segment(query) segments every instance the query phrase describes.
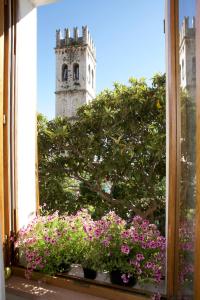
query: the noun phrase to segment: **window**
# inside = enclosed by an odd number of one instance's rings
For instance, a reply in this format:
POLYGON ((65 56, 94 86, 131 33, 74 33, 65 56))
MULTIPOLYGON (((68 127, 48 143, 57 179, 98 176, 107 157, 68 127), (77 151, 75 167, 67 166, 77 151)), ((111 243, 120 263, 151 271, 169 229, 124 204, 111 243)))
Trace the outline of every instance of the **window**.
POLYGON ((88 82, 90 85, 90 64, 88 67, 88 82))
POLYGON ((94 88, 94 71, 92 69, 92 88, 94 88))
POLYGON ((63 64, 62 69, 62 81, 68 81, 68 66, 65 64, 63 64))
MULTIPOLYGON (((180 120, 183 121, 187 118, 186 127, 180 127, 180 136, 176 137, 177 129, 177 122, 176 113, 177 105, 176 100, 177 83, 175 79, 175 75, 180 75, 176 77, 179 79, 184 75, 185 79, 187 74, 183 72, 184 68, 184 61, 181 62, 181 68, 183 62, 183 67, 181 70, 180 74, 175 74, 173 63, 174 61, 179 62, 179 60, 175 60, 176 55, 174 53, 174 47, 173 43, 169 43, 171 50, 169 57, 169 72, 172 76, 170 77, 171 81, 168 81, 168 85, 170 93, 169 114, 169 150, 171 155, 169 155, 169 171, 170 177, 168 186, 169 200, 169 213, 168 228, 169 236, 168 241, 172 240, 168 246, 168 267, 167 274, 168 296, 176 298, 175 294, 177 293, 177 286, 176 284, 177 280, 173 280, 176 275, 176 272, 174 272, 174 265, 178 265, 178 271, 184 270, 184 264, 181 265, 180 262, 185 263, 186 261, 185 256, 183 262, 181 261, 182 257, 181 258, 179 251, 175 247, 171 247, 175 239, 176 243, 179 238, 181 243, 181 236, 173 234, 176 231, 172 229, 174 228, 178 230, 183 228, 177 225, 187 224, 188 220, 192 222, 193 213, 195 209, 195 200, 196 196, 199 204, 200 187, 199 182, 199 175, 197 171, 197 192, 194 193, 193 185, 196 181, 194 174, 195 173, 194 166, 199 172, 199 159, 197 161, 198 163, 196 167, 194 163, 195 153, 193 153, 194 145, 193 137, 195 137, 194 132, 192 130, 193 126, 194 116, 192 121, 190 121, 190 117, 195 111, 195 107, 190 107, 183 102, 181 103, 185 105, 183 109, 178 111, 180 120), (177 155, 176 142, 178 143, 181 156, 184 160, 177 161, 177 155), (179 204, 181 213, 179 217, 179 210, 178 208, 177 216, 175 219, 175 204, 179 209, 179 204), (184 136, 190 139, 185 146, 183 143, 185 140, 179 138, 184 136), (177 190, 179 195, 181 201, 177 200, 176 195, 177 190), (184 166, 188 166, 187 173, 184 173, 184 166), (173 254, 174 250, 172 249, 176 249, 176 255, 173 254), (178 259, 179 264, 176 263, 178 259), (186 153, 187 157, 183 154, 186 153), (177 137, 177 139, 174 143, 174 141, 177 137), (178 186, 176 185, 178 180, 178 186), (183 190, 186 186, 187 190, 185 189, 183 190), (177 168, 179 172, 175 169, 177 168), (178 201, 181 203, 176 203, 178 201), (186 112, 186 116, 184 115, 186 112), (186 175, 188 175, 186 179, 186 175)), ((167 1, 168 5, 171 9, 168 22, 171 27, 175 26, 174 17, 173 4, 178 1, 167 1)), ((79 80, 79 65, 74 63, 73 68, 73 80, 79 80)), ((196 261, 196 270, 192 276, 192 281, 196 279, 196 286, 199 276, 199 257, 196 261)), ((189 259, 189 263, 192 262, 191 270, 193 270, 193 256, 195 253, 193 251, 191 256, 187 256, 186 258, 189 259)), ((186 290, 183 284, 179 290, 179 295, 183 295, 186 290)), ((199 61, 199 48, 200 46, 198 42, 197 54, 196 63, 199 61)), ((171 36, 171 40, 174 41, 174 35, 173 28, 171 32, 167 34, 171 36)), ((199 80, 197 80, 197 99, 199 96, 199 80)), ((196 66, 195 61, 192 57, 192 71, 196 66)), ((199 224, 199 216, 198 209, 197 211, 197 222, 195 223, 199 224)), ((199 140, 200 135, 196 134, 197 138, 198 146, 200 145, 199 140)), ((195 224, 191 224, 191 226, 186 227, 193 230, 195 224)), ((0 94, 2 100, 3 98, 2 86, 1 89, 0 94)), ((198 250, 200 245, 199 238, 196 249, 198 250)), ((1 67, 1 80, 3 77, 2 64, 1 67)), ((197 31, 197 41, 199 41, 199 31, 197 31)), ((194 299, 200 299, 198 296, 200 294, 196 294, 194 299)), ((189 297, 194 292, 189 289, 188 290, 190 293, 189 297)), ((199 74, 199 67, 197 63, 197 74, 199 74)), ((200 8, 200 1, 197 0, 198 7, 200 8)), ((199 112, 199 103, 196 110, 199 112)), ((198 150, 197 152, 197 158, 199 158, 198 150)), ((186 12, 182 15, 187 15, 187 10, 186 12)), ((179 247, 184 246, 180 243, 179 247)), ((1 113, 1 118, 3 117, 3 113, 1 113)), ((198 134, 200 130, 198 125, 198 134)), ((197 118, 197 120, 197 126, 199 123, 197 118)), ((185 280, 185 284, 189 281, 185 280)), ((177 29, 179 24, 176 24, 177 29)), ((3 210, 1 208, 0 214, 3 210)), ((27 124, 29 119, 26 120, 27 124)), ((192 1, 193 4, 196 1, 192 1)), ((18 36, 18 42, 20 37, 18 36)), ((178 88, 181 90, 181 86, 178 88)), ((179 100, 182 100, 180 96, 179 100)), ((196 236, 198 239, 199 235, 196 236)), ((2 9, 0 13, 4 10, 2 9)), ((1 49, 3 47, 0 45, 1 49)), ((20 203, 22 201, 19 199, 20 203)), ((192 289, 194 287, 191 285, 192 289)), ((200 9, 196 11, 200 11, 200 9)), ((21 48, 23 44, 22 42, 21 48)), ((180 3, 181 6, 181 0, 180 3)))
POLYGON ((184 60, 182 60, 182 80, 184 80, 184 60))
POLYGON ((77 63, 73 65, 73 80, 79 80, 79 63, 78 65, 77 63))
POLYGON ((192 57, 192 78, 195 82, 196 78, 196 57, 192 57))

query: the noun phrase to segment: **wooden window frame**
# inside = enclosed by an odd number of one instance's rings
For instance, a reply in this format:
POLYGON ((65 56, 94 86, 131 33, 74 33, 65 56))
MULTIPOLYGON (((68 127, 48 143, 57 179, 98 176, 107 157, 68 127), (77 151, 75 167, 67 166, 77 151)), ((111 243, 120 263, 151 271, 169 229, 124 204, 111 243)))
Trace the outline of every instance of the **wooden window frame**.
POLYGON ((178 52, 176 48, 178 35, 177 29, 178 15, 178 0, 166 0, 166 34, 167 74, 167 82, 166 86, 167 94, 167 166, 167 176, 168 180, 167 195, 168 204, 167 211, 167 264, 166 262, 167 270, 167 297, 170 299, 176 295, 178 271, 176 265, 177 257, 176 253, 178 237, 177 232, 177 215, 178 207, 177 194, 178 180, 177 182, 178 174, 178 165, 177 161, 178 155, 178 131, 177 108, 177 90, 178 92, 177 81, 178 71, 177 56, 178 52))
POLYGON ((11 263, 10 258, 11 260, 9 237, 11 233, 15 231, 16 227, 15 208, 15 182, 16 177, 15 174, 16 169, 15 162, 15 138, 16 134, 15 129, 15 54, 15 31, 16 1, 12 0, 6 1, 1 0, 0 3, 1 18, 0 27, 0 55, 1 59, 0 66, 0 122, 0 199, 1 233, 4 247, 4 256, 5 264, 8 265, 11 263))
POLYGON ((5 234, 4 222, 5 218, 4 209, 4 182, 3 177, 4 179, 3 156, 3 110, 4 90, 4 1, 0 0, 0 207, 1 233, 2 239, 4 238, 5 234))
MULTIPOLYGON (((168 186, 167 190, 168 196, 167 225, 167 298, 171 299, 177 295, 178 285, 178 268, 176 263, 178 258, 176 253, 178 238, 177 226, 178 218, 178 183, 177 179, 179 176, 178 156, 179 150, 179 134, 177 110, 178 89, 177 84, 178 68, 177 45, 178 31, 177 33, 178 15, 178 0, 166 0, 166 29, 167 59, 167 82, 168 114, 167 118, 168 122, 168 147, 167 151, 168 155, 167 161, 168 179, 168 186)), ((9 181, 4 159, 8 153, 5 146, 5 142, 6 138, 3 127, 5 102, 7 98, 5 95, 5 87, 8 76, 5 71, 6 53, 6 40, 4 22, 4 0, 0 0, 0 217, 2 226, 1 233, 3 237, 10 227, 8 223, 5 225, 6 220, 9 220, 9 214, 10 210, 8 207, 9 200, 8 193, 8 187, 5 183, 9 181)), ((200 227, 200 151, 196 151, 197 153, 196 165, 197 169, 197 188, 196 211, 196 228, 195 261, 195 278, 194 283, 195 299, 200 299, 200 292, 198 278, 200 278, 200 235, 198 231, 200 227)), ((196 147, 200 150, 200 65, 197 65, 197 120, 196 147)), ((196 9, 197 13, 196 22, 197 31, 196 62, 200 61, 200 0, 196 0, 197 5, 196 9)), ((138 299, 135 295, 133 299, 138 299)), ((141 295, 137 297, 141 300, 141 295)))
MULTIPOLYGON (((167 81, 168 115, 168 180, 168 208, 167 241, 167 299, 178 298, 179 283, 178 274, 178 264, 179 260, 177 248, 179 250, 179 237, 178 233, 179 223, 179 194, 180 162, 180 117, 178 114, 179 88, 178 84, 179 68, 179 39, 178 34, 179 22, 179 18, 178 14, 179 10, 179 0, 166 0, 167 22, 167 38, 166 42, 167 46, 167 81)), ((194 288, 194 299, 200 299, 199 279, 200 277, 200 236, 199 232, 200 224, 200 151, 197 150, 200 149, 200 63, 196 65, 196 190, 197 188, 196 197, 195 233, 195 237, 194 288)), ((200 0, 196 0, 196 62, 200 62, 200 0)))
MULTIPOLYGON (((195 220, 196 224, 195 233, 195 267, 194 271, 195 276, 194 281, 194 295, 195 295, 194 299, 200 299, 200 290, 199 286, 200 270, 200 232, 199 234, 200 226, 200 151, 197 151, 200 149, 200 63, 196 67, 196 100, 197 98, 196 105, 196 120, 197 124, 196 131, 196 171, 197 169, 196 176, 196 183, 197 187, 196 198, 196 215, 195 220)), ((196 10, 197 14, 196 19, 196 62, 200 62, 200 6, 200 0, 197 0, 196 5, 196 10)))
POLYGON ((11 193, 15 193, 14 180, 15 150, 14 151, 15 143, 15 131, 13 130, 15 127, 15 77, 14 79, 15 57, 14 53, 15 41, 14 42, 15 34, 15 1, 10 0, 10 7, 5 0, 0 0, 0 214, 2 227, 1 232, 4 243, 10 233, 10 231, 15 229, 15 215, 12 211, 11 198, 15 196, 11 193), (12 107, 12 110, 9 108, 12 107))

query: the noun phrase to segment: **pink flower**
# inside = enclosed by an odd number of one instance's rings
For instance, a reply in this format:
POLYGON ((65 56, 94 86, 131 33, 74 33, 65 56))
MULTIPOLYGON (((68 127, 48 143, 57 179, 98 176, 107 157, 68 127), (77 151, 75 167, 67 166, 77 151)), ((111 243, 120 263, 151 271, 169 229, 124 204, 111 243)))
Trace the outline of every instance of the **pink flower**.
POLYGON ((132 237, 132 241, 134 242, 138 242, 139 240, 139 235, 136 233, 134 233, 132 237))
POLYGON ((151 269, 153 266, 152 262, 147 262, 146 264, 146 268, 149 269, 151 269))
POLYGON ((127 230, 123 232, 122 231, 121 237, 124 238, 129 238, 130 236, 130 234, 128 230, 127 230))
POLYGON ((144 260, 144 258, 143 254, 140 254, 140 253, 136 255, 137 262, 138 261, 144 260))
POLYGON ((130 253, 130 249, 128 245, 125 244, 121 246, 121 252, 125 254, 129 254, 130 253))
POLYGON ((129 281, 129 279, 127 275, 125 274, 124 273, 121 277, 124 283, 128 283, 129 281))
POLYGON ((110 243, 111 242, 107 239, 103 240, 102 242, 106 248, 107 247, 108 247, 110 243))
POLYGON ((140 263, 136 260, 131 260, 130 259, 129 264, 135 266, 136 268, 140 268, 140 263))
POLYGON ((156 293, 152 296, 152 300, 160 300, 161 298, 161 297, 160 293, 156 293))
POLYGON ((142 217, 138 216, 136 216, 133 218, 133 222, 138 222, 139 223, 143 221, 142 217))

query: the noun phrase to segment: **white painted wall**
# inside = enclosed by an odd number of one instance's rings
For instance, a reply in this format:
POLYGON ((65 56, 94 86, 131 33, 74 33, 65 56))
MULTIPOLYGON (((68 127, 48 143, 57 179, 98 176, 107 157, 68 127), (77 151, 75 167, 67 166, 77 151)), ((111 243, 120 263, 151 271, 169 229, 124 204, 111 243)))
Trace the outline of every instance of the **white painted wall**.
POLYGON ((37 85, 36 87, 37 71, 36 69, 37 65, 37 54, 36 50, 37 40, 37 34, 36 30, 37 26, 37 19, 36 10, 30 0, 18 0, 19 8, 18 13, 17 33, 16 56, 16 74, 17 86, 16 90, 17 112, 17 118, 16 122, 17 134, 16 138, 17 152, 17 205, 16 210, 18 218, 18 224, 19 228, 27 224, 31 217, 35 214, 36 208, 36 184, 35 173, 36 141, 35 137, 36 135, 36 93, 37 85))
POLYGON ((16 103, 17 101, 16 109, 17 113, 16 128, 17 133, 16 140, 16 154, 17 188, 17 198, 16 211, 18 219, 18 229, 28 223, 30 219, 35 215, 36 209, 36 179, 35 175, 36 167, 36 120, 37 98, 37 17, 36 6, 56 2, 56 0, 16 0, 18 9, 17 24, 16 28, 17 32, 16 47, 16 103))
POLYGON ((86 60, 87 69, 86 74, 87 74, 86 89, 89 95, 89 100, 94 99, 96 95, 96 58, 95 60, 94 56, 91 51, 90 47, 87 47, 86 60), (93 72, 93 87, 92 84, 92 70, 93 72), (90 66, 90 73, 89 75, 89 71, 88 66, 90 66))
POLYGON ((31 2, 32 2, 34 6, 39 6, 49 4, 57 1, 53 0, 31 0, 31 2))

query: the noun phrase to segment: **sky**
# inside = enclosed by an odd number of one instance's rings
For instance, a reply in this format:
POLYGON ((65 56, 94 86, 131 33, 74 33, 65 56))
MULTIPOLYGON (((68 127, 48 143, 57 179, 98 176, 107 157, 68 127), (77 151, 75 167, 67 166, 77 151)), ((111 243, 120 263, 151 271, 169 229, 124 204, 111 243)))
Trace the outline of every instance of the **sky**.
POLYGON ((194 0, 179 0, 179 21, 181 25, 183 19, 185 16, 189 16, 190 18, 190 24, 191 26, 191 21, 193 16, 195 15, 196 1, 194 0))
POLYGON ((79 27, 80 34, 83 25, 88 25, 93 40, 96 46, 97 56, 97 77, 96 81, 97 89, 97 94, 105 88, 113 89, 113 82, 117 81, 123 83, 127 84, 130 77, 140 78, 145 76, 149 81, 156 72, 165 72, 165 36, 163 32, 164 6, 164 0, 95 0, 63 0, 56 3, 44 6, 38 8, 38 62, 37 66, 38 70, 38 111, 44 114, 50 119, 55 118, 55 54, 54 50, 56 29, 70 28, 72 33, 73 27, 79 27))

